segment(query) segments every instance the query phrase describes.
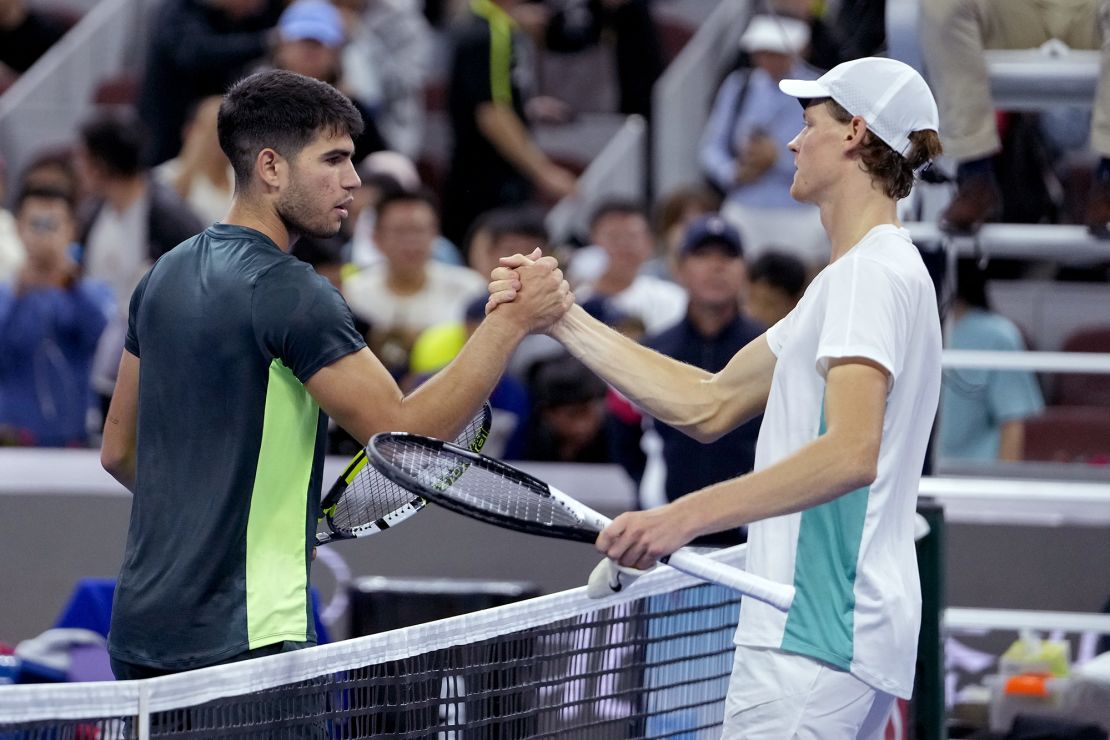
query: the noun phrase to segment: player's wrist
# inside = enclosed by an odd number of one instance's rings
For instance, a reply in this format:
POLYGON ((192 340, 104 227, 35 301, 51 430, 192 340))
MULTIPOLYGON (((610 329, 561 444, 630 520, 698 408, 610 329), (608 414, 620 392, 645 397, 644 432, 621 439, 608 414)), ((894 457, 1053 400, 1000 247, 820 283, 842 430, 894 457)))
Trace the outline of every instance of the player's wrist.
POLYGON ((529 318, 523 310, 514 310, 510 303, 501 305, 487 315, 483 323, 487 330, 494 334, 498 343, 505 342, 514 347, 529 333, 531 328, 529 318))

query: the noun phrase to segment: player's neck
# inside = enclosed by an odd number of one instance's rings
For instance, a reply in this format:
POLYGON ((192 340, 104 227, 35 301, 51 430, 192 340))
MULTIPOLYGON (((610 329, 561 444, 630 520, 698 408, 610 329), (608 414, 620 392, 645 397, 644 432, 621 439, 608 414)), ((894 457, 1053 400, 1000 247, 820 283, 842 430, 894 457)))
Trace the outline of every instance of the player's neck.
POLYGON ((240 226, 252 229, 261 233, 268 237, 283 251, 289 252, 295 236, 291 234, 286 225, 275 210, 237 193, 233 201, 232 207, 223 222, 228 225, 240 226))
POLYGON ((876 226, 886 224, 902 226, 897 217, 896 201, 872 187, 844 187, 820 204, 821 220, 831 244, 830 262, 834 262, 845 254, 876 226))

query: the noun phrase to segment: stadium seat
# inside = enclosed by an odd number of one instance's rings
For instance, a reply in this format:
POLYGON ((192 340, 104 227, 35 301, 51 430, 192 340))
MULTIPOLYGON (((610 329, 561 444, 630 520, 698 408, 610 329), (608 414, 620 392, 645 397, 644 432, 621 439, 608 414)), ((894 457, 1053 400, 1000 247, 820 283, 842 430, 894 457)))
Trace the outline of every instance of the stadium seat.
POLYGON ((1028 461, 1055 462, 1080 462, 1106 465, 1110 464, 1110 408, 1074 406, 1055 406, 1046 408, 1042 414, 1025 420, 1025 437, 1023 458, 1028 461))
MULTIPOLYGON (((1063 406, 1094 406, 1110 408, 1110 376, 1104 374, 1068 373, 1059 375, 1057 386, 1057 404, 1063 406)), ((1110 353, 1110 326, 1096 326, 1082 329, 1071 334, 1063 343, 1062 351, 1069 352, 1110 353)))

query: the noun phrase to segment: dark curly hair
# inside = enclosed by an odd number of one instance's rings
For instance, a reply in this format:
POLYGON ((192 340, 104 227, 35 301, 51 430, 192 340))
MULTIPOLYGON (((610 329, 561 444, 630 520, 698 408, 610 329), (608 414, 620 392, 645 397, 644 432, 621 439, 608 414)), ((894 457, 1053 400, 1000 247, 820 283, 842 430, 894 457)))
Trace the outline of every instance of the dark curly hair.
MULTIPOLYGON (((906 197, 911 191, 917 170, 941 154, 942 148, 937 132, 932 130, 913 131, 909 136, 911 144, 909 152, 904 156, 893 149, 872 132, 865 138, 861 154, 861 166, 882 188, 887 195, 897 200, 906 197)), ((823 102, 834 119, 841 123, 849 123, 853 115, 831 98, 815 99, 812 104, 823 102)))

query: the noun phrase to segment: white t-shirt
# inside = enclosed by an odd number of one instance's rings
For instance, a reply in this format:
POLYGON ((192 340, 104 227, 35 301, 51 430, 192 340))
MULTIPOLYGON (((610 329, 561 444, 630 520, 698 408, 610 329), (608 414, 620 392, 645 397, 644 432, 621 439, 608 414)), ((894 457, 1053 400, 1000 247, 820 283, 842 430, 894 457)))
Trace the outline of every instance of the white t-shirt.
POLYGON ((744 600, 735 642, 805 655, 847 671, 876 689, 904 698, 911 696, 921 610, 920 587, 914 543, 914 515, 922 467, 939 397, 941 373, 941 331, 933 284, 906 230, 883 224, 871 230, 860 242, 816 277, 795 309, 767 332, 767 341, 778 359, 757 445, 755 470, 763 469, 790 455, 825 432, 824 401, 828 360, 858 356, 879 363, 891 374, 875 483, 803 512, 771 518, 749 525, 748 567, 753 573, 797 587, 797 595, 788 614, 753 600, 744 600))
MULTIPOLYGON (((688 299, 686 291, 677 284, 653 276, 640 274, 626 289, 610 297, 610 303, 627 316, 638 318, 643 322, 647 334, 654 334, 669 328, 682 319, 686 311, 688 299)), ((591 298, 594 294, 593 285, 586 285, 575 290, 576 300, 580 304, 591 298)))
POLYGON ((427 278, 423 287, 419 292, 401 297, 391 292, 386 285, 388 265, 383 261, 366 267, 343 281, 342 292, 353 313, 378 329, 423 330, 436 324, 462 320, 467 303, 487 292, 488 281, 471 269, 432 261, 427 262, 427 278))
POLYGON ((150 202, 147 192, 122 212, 105 203, 92 226, 85 246, 86 252, 84 262, 87 277, 108 283, 112 287, 120 319, 126 322, 131 294, 152 263, 149 256, 148 226, 150 202))

